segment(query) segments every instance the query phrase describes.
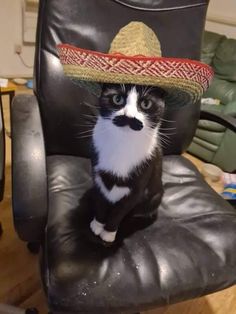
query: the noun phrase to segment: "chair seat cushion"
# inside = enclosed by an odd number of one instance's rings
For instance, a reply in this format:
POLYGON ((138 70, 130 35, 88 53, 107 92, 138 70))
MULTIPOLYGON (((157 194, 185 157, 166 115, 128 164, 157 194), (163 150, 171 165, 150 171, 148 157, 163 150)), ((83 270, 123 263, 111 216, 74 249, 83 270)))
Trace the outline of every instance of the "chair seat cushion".
POLYGON ((91 241, 86 233, 91 215, 90 210, 81 197, 91 185, 90 162, 83 158, 68 156, 50 156, 47 160, 48 173, 49 205, 48 221, 41 263, 43 280, 51 310, 55 313, 130 313, 156 307, 162 305, 200 296, 233 285, 236 280, 236 211, 209 187, 195 167, 182 156, 165 156, 163 163, 163 172, 164 196, 159 211, 159 216, 157 220, 145 228, 132 228, 135 224, 135 219, 125 222, 131 228, 128 233, 124 222, 122 241, 111 248, 105 248, 91 241))

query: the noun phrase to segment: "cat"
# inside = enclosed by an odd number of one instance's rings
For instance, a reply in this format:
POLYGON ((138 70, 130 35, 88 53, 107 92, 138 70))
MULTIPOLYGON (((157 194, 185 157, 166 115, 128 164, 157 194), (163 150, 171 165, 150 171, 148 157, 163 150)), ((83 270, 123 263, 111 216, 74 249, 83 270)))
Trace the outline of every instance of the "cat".
POLYGON ((92 158, 93 180, 94 184, 93 195, 94 217, 90 224, 90 228, 94 234, 107 243, 114 243, 118 228, 123 219, 130 213, 134 215, 156 214, 157 210, 162 198, 163 190, 161 177, 162 173, 162 156, 160 142, 158 135, 159 130, 164 111, 165 104, 164 100, 165 92, 160 88, 152 86, 143 86, 127 84, 104 84, 99 102, 99 114, 92 135, 92 145, 93 149, 92 158))

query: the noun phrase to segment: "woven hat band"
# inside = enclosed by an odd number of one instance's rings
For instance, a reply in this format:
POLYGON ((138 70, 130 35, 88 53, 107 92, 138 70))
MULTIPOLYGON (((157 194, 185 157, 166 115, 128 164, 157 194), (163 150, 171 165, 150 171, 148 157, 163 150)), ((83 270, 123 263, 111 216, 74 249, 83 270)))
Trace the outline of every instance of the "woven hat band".
POLYGON ((110 48, 109 53, 113 54, 114 53, 119 53, 128 56, 137 56, 139 55, 147 57, 161 57, 162 53, 161 52, 161 48, 160 43, 155 33, 148 26, 141 22, 131 22, 120 30, 113 40, 110 48))

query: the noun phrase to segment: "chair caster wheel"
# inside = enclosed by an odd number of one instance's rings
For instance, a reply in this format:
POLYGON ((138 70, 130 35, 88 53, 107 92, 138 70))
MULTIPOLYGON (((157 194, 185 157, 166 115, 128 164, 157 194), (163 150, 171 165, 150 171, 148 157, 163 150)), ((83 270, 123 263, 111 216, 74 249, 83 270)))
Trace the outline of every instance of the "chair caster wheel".
POLYGON ((25 314, 39 314, 39 311, 35 308, 28 308, 30 309, 26 309, 25 314))
POLYGON ((33 254, 38 254, 40 250, 40 244, 37 242, 29 242, 28 244, 27 242, 27 247, 29 251, 33 254))

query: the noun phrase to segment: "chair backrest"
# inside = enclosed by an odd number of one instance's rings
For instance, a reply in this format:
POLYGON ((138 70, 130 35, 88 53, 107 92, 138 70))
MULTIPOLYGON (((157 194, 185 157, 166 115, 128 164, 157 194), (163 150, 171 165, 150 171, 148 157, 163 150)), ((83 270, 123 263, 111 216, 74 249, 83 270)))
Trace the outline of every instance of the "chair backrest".
MULTIPOLYGON (((132 21, 143 21, 157 33, 161 43, 163 56, 196 59, 200 58, 201 41, 204 28, 208 0, 92 0, 60 0, 40 1, 35 62, 35 92, 39 101, 45 137, 47 154, 69 154, 83 156, 89 156, 89 137, 81 136, 82 132, 87 128, 89 124, 85 118, 85 114, 95 115, 96 101, 94 97, 74 84, 71 80, 65 77, 59 61, 56 45, 62 42, 97 51, 107 52, 112 39, 121 27, 132 21)), ((175 127, 169 136, 169 141, 164 150, 166 154, 179 154, 188 146, 194 134, 199 115, 199 104, 190 104, 182 108, 166 112, 166 119, 176 121, 175 123, 167 123, 168 128, 175 127)))

